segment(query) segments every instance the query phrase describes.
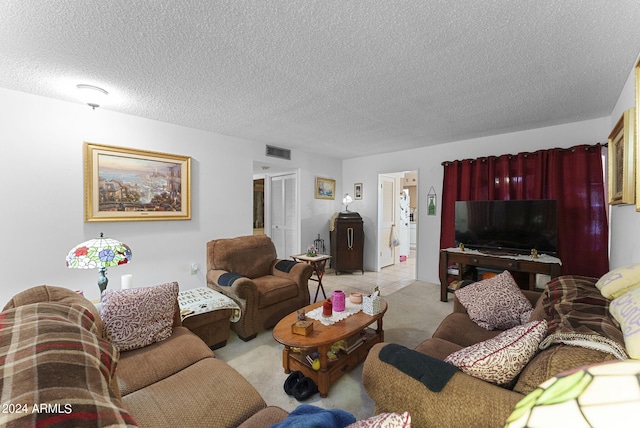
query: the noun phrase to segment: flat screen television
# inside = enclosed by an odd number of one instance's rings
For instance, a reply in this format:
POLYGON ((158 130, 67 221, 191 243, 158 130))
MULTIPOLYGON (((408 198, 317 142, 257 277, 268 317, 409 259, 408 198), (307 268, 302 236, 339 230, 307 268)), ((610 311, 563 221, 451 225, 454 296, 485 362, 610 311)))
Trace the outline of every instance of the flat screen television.
POLYGON ((456 247, 461 243, 468 248, 491 253, 530 254, 532 249, 536 249, 540 254, 557 255, 557 200, 493 200, 491 201, 457 201, 455 207, 455 233, 456 247))

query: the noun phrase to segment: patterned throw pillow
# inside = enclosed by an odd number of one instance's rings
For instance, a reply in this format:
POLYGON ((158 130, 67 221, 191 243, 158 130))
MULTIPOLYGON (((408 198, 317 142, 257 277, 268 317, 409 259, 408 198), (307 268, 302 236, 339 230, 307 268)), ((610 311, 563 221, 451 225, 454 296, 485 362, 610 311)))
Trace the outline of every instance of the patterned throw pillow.
POLYGON ((140 348, 167 339, 172 333, 173 322, 176 309, 179 287, 177 281, 152 287, 115 290, 106 290, 103 295, 100 314, 104 324, 105 337, 121 351, 125 351, 140 348))
POLYGON ((470 318, 478 325, 488 330, 505 330, 521 324, 521 315, 534 309, 530 302, 520 290, 512 276, 508 271, 504 272, 494 277, 474 283, 455 291, 455 296, 465 308, 470 318))
POLYGON ((401 414, 397 413, 382 413, 366 419, 358 421, 346 427, 347 428, 411 428, 411 418, 409 412, 405 412, 401 414))
POLYGON ((533 321, 521 326, 518 326, 503 332, 491 339, 464 348, 449 355, 445 361, 454 365, 467 374, 486 381, 500 385, 507 384, 517 377, 520 372, 535 354, 540 343, 547 334, 547 323, 544 319, 540 321, 533 321))
POLYGON ((610 302, 609 311, 611 314, 620 325, 624 338, 625 347, 630 357, 634 359, 640 359, 640 324, 638 324, 640 312, 640 288, 635 289, 626 293, 610 302))
POLYGON ((597 281, 596 286, 604 297, 608 299, 614 299, 635 288, 640 286, 640 263, 617 268, 604 275, 597 281))

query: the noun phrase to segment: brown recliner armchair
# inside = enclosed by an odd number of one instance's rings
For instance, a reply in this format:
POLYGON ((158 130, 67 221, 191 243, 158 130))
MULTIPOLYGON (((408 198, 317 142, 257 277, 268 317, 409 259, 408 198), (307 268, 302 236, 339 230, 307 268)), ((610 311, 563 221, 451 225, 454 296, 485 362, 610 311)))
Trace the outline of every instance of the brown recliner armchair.
POLYGON ((313 271, 309 264, 277 259, 275 246, 268 236, 260 235, 213 240, 207 243, 207 286, 231 298, 239 304, 242 311, 240 320, 230 325, 242 340, 248 341, 254 338, 258 332, 272 327, 285 316, 309 304, 310 300, 308 286, 308 281, 313 271))

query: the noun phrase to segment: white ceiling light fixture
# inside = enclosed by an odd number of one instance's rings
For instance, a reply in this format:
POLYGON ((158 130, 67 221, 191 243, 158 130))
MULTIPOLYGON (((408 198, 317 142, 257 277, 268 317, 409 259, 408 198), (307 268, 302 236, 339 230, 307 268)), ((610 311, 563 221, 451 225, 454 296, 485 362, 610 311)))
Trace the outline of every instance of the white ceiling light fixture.
POLYGON ((84 84, 79 84, 75 86, 80 92, 80 96, 81 100, 94 109, 99 106, 105 101, 108 94, 106 90, 96 86, 84 84))

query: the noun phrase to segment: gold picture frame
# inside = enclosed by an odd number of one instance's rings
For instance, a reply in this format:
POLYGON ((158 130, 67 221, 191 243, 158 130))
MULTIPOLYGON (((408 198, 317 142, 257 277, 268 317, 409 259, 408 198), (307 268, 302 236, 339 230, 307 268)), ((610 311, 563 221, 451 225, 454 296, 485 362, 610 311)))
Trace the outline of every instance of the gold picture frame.
MULTIPOLYGON (((640 123, 640 59, 635 67, 635 127, 635 144, 636 156, 635 158, 636 166, 640 165, 640 149, 636 146, 640 143, 637 135, 637 128, 640 123)), ((640 191, 640 175, 636 171, 635 191, 640 191)), ((637 194, 635 198, 636 207, 636 211, 640 212, 640 198, 637 194)))
POLYGON ((635 204, 635 107, 625 111, 620 118, 609 135, 608 142, 608 178, 609 200, 609 204, 635 204))
POLYGON ((85 222, 138 221, 167 220, 191 220, 191 157, 84 142, 85 222))
POLYGON ((328 199, 335 200, 336 181, 332 179, 316 177, 315 190, 315 199, 328 199))

